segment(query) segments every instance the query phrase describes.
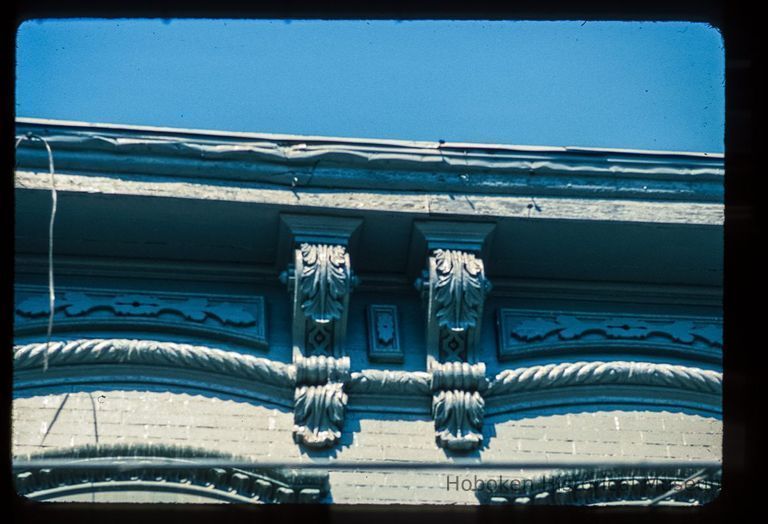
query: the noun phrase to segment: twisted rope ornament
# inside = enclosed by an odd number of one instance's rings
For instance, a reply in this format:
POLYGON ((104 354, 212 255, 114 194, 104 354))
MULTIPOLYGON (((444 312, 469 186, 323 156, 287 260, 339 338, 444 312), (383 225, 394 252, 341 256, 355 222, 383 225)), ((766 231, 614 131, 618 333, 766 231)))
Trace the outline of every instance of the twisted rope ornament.
POLYGON ((169 367, 183 367, 223 374, 267 383, 280 386, 294 386, 296 378, 296 370, 292 365, 225 350, 179 343, 123 339, 83 339, 79 340, 51 342, 46 353, 46 343, 36 343, 14 347, 14 371, 30 370, 41 365, 47 352, 48 364, 52 366, 63 366, 87 364, 127 363, 153 365, 169 367))
POLYGON ((571 386, 610 384, 654 386, 659 386, 717 394, 722 394, 722 373, 714 371, 677 365, 641 362, 627 362, 623 361, 603 362, 598 361, 549 364, 502 371, 497 375, 490 388, 489 395, 498 395, 515 392, 571 386))

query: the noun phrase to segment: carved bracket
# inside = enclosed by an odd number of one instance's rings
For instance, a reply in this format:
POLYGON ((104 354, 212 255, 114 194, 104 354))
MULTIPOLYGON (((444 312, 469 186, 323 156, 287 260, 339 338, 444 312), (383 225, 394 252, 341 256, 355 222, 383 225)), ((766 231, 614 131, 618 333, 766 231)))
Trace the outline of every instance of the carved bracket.
POLYGON ((296 442, 312 448, 324 448, 336 445, 341 435, 347 401, 344 385, 349 379, 349 359, 343 355, 350 293, 358 281, 352 271, 347 247, 350 237, 360 224, 361 220, 320 217, 283 216, 283 221, 292 236, 293 262, 281 275, 281 279, 288 287, 293 299, 293 360, 297 370, 297 381, 294 399, 294 438, 296 442))
POLYGON ((415 284, 427 306, 427 369, 431 375, 432 409, 437 444, 447 450, 466 452, 480 447, 483 441, 482 430, 485 405, 483 393, 488 387, 484 364, 477 362, 476 348, 480 332, 485 299, 492 287, 485 275, 483 262, 479 255, 493 226, 486 224, 456 224, 458 233, 448 234, 453 226, 447 223, 435 224, 424 223, 418 226, 429 251, 426 268, 415 284))

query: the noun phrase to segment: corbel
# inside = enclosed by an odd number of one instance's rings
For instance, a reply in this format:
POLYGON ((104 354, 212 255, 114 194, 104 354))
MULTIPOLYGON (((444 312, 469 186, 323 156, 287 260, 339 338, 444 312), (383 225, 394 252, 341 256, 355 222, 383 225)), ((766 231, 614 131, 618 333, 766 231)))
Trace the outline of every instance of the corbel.
POLYGON ((297 377, 294 401, 294 422, 293 435, 296 442, 311 448, 326 448, 335 445, 340 440, 347 400, 343 388, 349 377, 349 358, 344 355, 344 341, 347 324, 349 296, 357 281, 350 264, 350 245, 362 219, 316 216, 282 215, 283 239, 290 247, 292 260, 280 278, 287 285, 292 297, 292 334, 293 350, 292 359, 297 371, 297 377))
POLYGON ((470 451, 481 447, 483 439, 482 431, 485 402, 482 395, 488 386, 484 364, 478 360, 478 345, 485 299, 491 288, 490 281, 486 278, 482 257, 495 224, 479 223, 417 222, 415 235, 416 249, 427 255, 426 268, 415 282, 427 307, 426 332, 427 354, 427 370, 431 375, 432 405, 436 442, 441 447, 454 451, 470 451))

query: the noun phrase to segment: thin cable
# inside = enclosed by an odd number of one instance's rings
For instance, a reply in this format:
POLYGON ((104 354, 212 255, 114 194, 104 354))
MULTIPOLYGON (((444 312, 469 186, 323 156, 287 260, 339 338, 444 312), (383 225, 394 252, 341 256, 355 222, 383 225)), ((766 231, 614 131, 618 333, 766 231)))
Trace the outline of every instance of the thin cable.
POLYGON ((53 320, 55 308, 55 303, 53 259, 53 238, 54 226, 57 208, 57 193, 55 184, 53 154, 50 146, 47 140, 42 136, 29 133, 18 138, 15 144, 16 150, 21 142, 26 139, 31 140, 38 140, 43 143, 47 151, 52 203, 49 225, 48 252, 48 276, 49 298, 49 314, 47 330, 46 349, 44 354, 43 371, 47 371, 48 367, 48 356, 49 348, 52 336, 53 320))
POLYGON ((79 458, 73 457, 30 457, 13 459, 12 466, 14 471, 43 468, 92 469, 112 469, 125 470, 146 468, 159 469, 191 469, 206 468, 277 469, 285 468, 296 469, 333 470, 395 470, 399 469, 420 470, 441 470, 470 469, 484 470, 505 469, 602 469, 608 468, 645 469, 685 468, 698 470, 689 479, 696 478, 702 471, 721 468, 722 464, 713 460, 665 461, 648 461, 568 460, 548 461, 544 460, 510 461, 481 461, 457 459, 450 462, 400 462, 383 460, 365 461, 318 458, 311 460, 257 461, 233 458, 215 457, 185 457, 181 458, 133 455, 125 456, 79 458))
MULTIPOLYGON (((706 468, 704 468, 690 476, 681 482, 682 490, 684 490, 689 482, 697 481, 701 480, 705 480, 709 475, 706 468)), ((650 506, 658 504, 659 502, 663 501, 681 491, 681 488, 674 487, 662 495, 661 495, 651 500, 646 504, 650 506)))

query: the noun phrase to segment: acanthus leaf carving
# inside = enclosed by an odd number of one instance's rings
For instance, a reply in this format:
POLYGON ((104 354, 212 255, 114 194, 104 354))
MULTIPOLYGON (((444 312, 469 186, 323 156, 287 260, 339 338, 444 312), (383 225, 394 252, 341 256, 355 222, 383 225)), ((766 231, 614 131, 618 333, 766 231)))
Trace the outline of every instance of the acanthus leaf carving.
POLYGON ((347 400, 347 396, 343 389, 343 384, 338 382, 329 382, 321 385, 305 385, 297 387, 295 391, 294 416, 294 424, 293 433, 295 441, 311 448, 326 448, 335 445, 341 437, 347 400))
POLYGON ((340 320, 344 310, 344 299, 350 291, 352 277, 345 247, 340 245, 313 244, 303 243, 300 247, 302 262, 302 269, 300 277, 301 301, 301 306, 305 316, 318 323, 328 323, 334 320, 340 320))
POLYGON ((343 389, 349 378, 349 358, 343 356, 342 339, 346 328, 347 304, 355 279, 351 270, 349 257, 345 245, 303 242, 294 251, 294 263, 281 275, 281 279, 288 287, 294 298, 293 307, 294 361, 297 371, 297 380, 294 399, 294 441, 314 449, 331 447, 338 442, 342 430, 347 397, 343 389))
POLYGON ((311 448, 326 448, 335 445, 341 437, 347 401, 347 396, 343 388, 349 380, 349 372, 350 362, 348 357, 336 358, 322 356, 300 357, 295 363, 297 384, 294 400, 294 420, 293 435, 295 441, 311 448))
POLYGON ((433 391, 432 416, 434 420, 436 442, 439 446, 454 451, 465 452, 481 447, 483 440, 482 431, 485 403, 482 393, 488 386, 488 381, 485 375, 485 365, 481 363, 471 365, 467 363, 450 362, 441 364, 434 363, 431 370, 431 387, 433 391))
POLYGON ((474 252, 439 248, 433 250, 428 260, 428 269, 415 284, 428 302, 427 335, 428 352, 427 367, 431 375, 432 407, 436 441, 439 446, 451 451, 466 452, 480 447, 483 441, 482 432, 485 402, 482 393, 488 386, 484 364, 476 363, 476 350, 485 299, 491 288, 490 282, 485 276, 483 262, 474 252))
POLYGON ((435 393, 433 401, 433 415, 436 431, 436 443, 441 447, 455 451, 469 451, 477 448, 482 445, 483 438, 482 431, 485 401, 479 392, 454 389, 452 390, 442 390, 435 393))
POLYGON ((476 258, 474 254, 461 251, 436 249, 434 253, 436 278, 434 293, 435 316, 440 327, 445 327, 453 331, 464 331, 477 325, 485 296, 490 289, 490 283, 484 276, 482 261, 476 258))

